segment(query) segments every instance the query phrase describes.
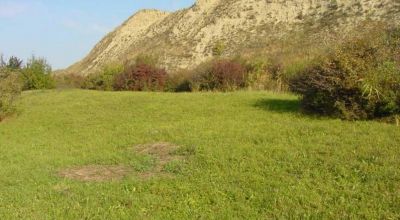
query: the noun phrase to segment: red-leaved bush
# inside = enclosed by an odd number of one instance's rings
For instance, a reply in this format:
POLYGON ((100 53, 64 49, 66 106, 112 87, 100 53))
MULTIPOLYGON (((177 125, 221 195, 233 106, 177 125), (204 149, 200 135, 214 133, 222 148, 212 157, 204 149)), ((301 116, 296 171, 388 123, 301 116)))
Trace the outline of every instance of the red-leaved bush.
POLYGON ((210 90, 231 91, 236 89, 246 87, 246 78, 247 72, 245 67, 240 63, 233 60, 218 60, 208 64, 199 67, 197 71, 199 75, 196 80, 198 84, 200 90, 210 90))
POLYGON ((114 79, 114 83, 113 86, 114 90, 121 91, 160 91, 164 90, 165 85, 167 77, 167 72, 163 69, 158 68, 147 64, 137 64, 132 66, 127 67, 121 74, 117 74, 114 79))

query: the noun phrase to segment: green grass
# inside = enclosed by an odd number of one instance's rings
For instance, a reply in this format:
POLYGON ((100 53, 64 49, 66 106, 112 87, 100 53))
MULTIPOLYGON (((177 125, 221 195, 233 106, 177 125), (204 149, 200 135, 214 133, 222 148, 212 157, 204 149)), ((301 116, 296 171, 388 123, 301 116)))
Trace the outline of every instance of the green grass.
POLYGON ((190 219, 194 218, 211 219, 323 218, 336 219, 400 219, 400 129, 392 125, 375 122, 346 122, 339 120, 309 117, 299 114, 296 96, 258 92, 172 94, 158 93, 103 92, 72 90, 25 92, 20 102, 18 115, 0 123, 0 219, 190 219), (149 161, 131 150, 135 145, 162 141, 174 143, 196 151, 186 162, 169 166, 177 175, 173 178, 161 177, 142 181, 134 172, 122 180, 102 183, 82 182, 60 178, 57 171, 74 166, 97 164, 112 165, 126 165, 135 170, 149 170, 149 161))

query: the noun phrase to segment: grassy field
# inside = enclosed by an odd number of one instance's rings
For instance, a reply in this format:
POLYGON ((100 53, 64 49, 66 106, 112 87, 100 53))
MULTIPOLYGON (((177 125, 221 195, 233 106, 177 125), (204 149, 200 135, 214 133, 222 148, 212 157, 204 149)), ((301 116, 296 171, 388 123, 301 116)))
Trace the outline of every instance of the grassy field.
POLYGON ((18 115, 0 123, 0 219, 204 219, 267 219, 271 218, 356 219, 400 219, 400 127, 376 122, 345 122, 340 120, 309 117, 298 113, 298 102, 296 96, 261 92, 211 93, 177 94, 157 93, 104 92, 72 90, 25 92, 20 101, 18 115), (155 175, 150 178, 142 178, 139 174, 153 169, 156 158, 149 156, 144 156, 135 151, 136 145, 162 142, 174 143, 183 152, 187 152, 185 159, 168 162, 163 172, 170 175, 155 175), (60 171, 70 168, 95 165, 115 165, 127 167, 131 170, 122 180, 96 182, 74 180, 60 176, 60 171))

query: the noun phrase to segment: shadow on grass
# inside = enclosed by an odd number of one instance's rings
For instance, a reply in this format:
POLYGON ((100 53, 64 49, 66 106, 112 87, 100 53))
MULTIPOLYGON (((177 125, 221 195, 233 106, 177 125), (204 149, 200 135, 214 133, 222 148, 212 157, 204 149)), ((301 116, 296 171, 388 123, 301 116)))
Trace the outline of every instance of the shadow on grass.
POLYGON ((300 113, 300 104, 299 100, 294 100, 274 99, 259 99, 254 105, 255 107, 266 110, 267 111, 271 111, 281 113, 300 113))

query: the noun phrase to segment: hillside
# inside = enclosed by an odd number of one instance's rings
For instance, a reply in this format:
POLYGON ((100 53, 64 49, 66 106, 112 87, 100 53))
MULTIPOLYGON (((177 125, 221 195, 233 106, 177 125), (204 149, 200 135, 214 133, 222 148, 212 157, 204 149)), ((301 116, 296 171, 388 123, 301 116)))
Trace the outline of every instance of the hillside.
POLYGON ((275 40, 289 38, 294 34, 301 33, 305 34, 308 38, 323 39, 337 30, 350 30, 362 21, 372 21, 398 22, 400 18, 400 2, 396 0, 373 1, 369 0, 294 0, 290 1, 282 0, 198 0, 192 7, 172 13, 163 12, 155 10, 144 10, 137 13, 99 42, 86 58, 66 69, 70 73, 87 74, 110 62, 119 62, 133 58, 142 53, 157 55, 160 59, 161 64, 168 69, 189 68, 213 56, 213 47, 222 44, 225 48, 222 55, 227 56, 264 50, 269 51, 270 44, 275 40))

